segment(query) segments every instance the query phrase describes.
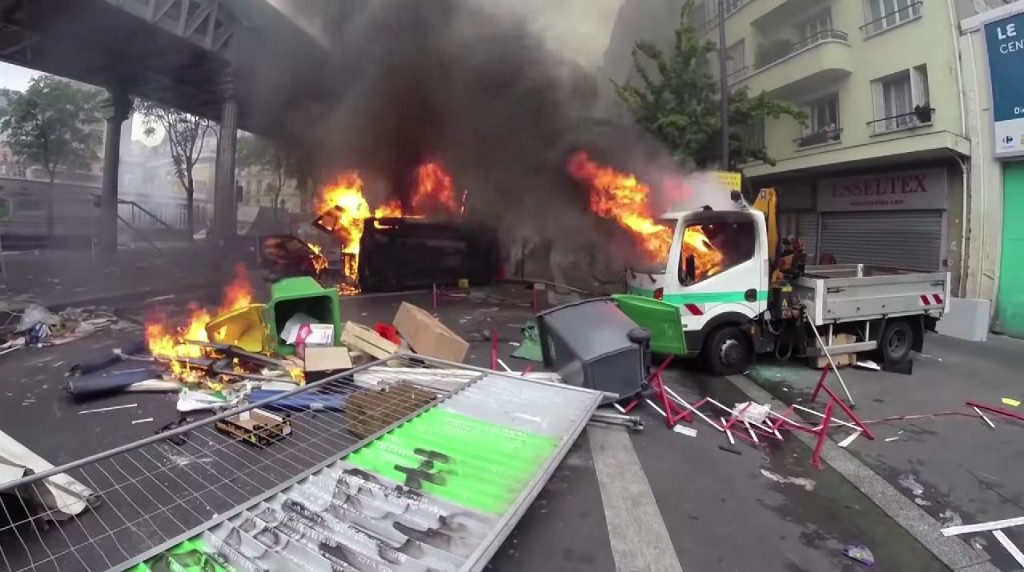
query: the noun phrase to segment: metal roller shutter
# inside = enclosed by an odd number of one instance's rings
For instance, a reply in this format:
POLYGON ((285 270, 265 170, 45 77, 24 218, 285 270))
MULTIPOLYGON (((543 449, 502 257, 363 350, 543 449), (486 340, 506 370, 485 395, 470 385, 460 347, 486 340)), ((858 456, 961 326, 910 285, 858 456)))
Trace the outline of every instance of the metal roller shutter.
POLYGON ((818 214, 814 212, 803 212, 798 214, 796 232, 797 236, 801 239, 808 264, 816 264, 817 260, 818 246, 818 214))
POLYGON ((943 211, 937 210, 923 211, 830 212, 822 213, 820 245, 820 252, 834 255, 839 264, 853 264, 857 263, 925 270, 940 270, 942 253, 943 211))

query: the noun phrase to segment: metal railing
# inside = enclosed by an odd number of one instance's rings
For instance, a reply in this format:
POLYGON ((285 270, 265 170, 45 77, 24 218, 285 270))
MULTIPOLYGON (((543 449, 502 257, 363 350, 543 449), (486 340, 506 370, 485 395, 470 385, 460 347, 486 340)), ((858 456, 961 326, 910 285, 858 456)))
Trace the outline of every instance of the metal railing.
POLYGON ((875 133, 883 133, 918 126, 927 125, 931 124, 933 115, 936 110, 930 107, 919 108, 909 112, 884 117, 866 122, 867 126, 872 127, 875 133))
POLYGON ((787 40, 777 40, 759 48, 754 68, 760 69, 778 62, 815 45, 828 41, 834 41, 849 42, 849 37, 847 33, 833 29, 828 29, 813 34, 791 43, 787 40))
POLYGON ((886 13, 881 16, 862 25, 858 28, 868 35, 874 34, 911 20, 920 17, 922 1, 917 1, 911 3, 904 7, 897 10, 886 13), (894 20, 891 24, 888 22, 894 20))
POLYGON ((836 143, 841 142, 842 128, 835 128, 833 129, 823 129, 797 138, 793 140, 798 148, 803 148, 831 143, 836 143))

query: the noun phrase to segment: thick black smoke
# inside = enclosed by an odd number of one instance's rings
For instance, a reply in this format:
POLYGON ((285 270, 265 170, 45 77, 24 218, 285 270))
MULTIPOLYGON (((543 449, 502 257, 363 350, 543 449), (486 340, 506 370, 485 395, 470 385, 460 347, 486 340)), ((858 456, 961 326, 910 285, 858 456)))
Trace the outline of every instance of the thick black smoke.
POLYGON ((335 56, 328 74, 336 82, 340 99, 316 127, 314 138, 321 163, 332 169, 354 168, 382 182, 376 192, 400 196, 407 191, 411 171, 424 160, 440 159, 452 173, 459 188, 469 189, 469 213, 473 216, 506 222, 546 236, 569 224, 587 224, 586 195, 565 176, 564 163, 573 149, 603 147, 611 131, 595 122, 592 112, 597 101, 597 79, 580 65, 556 57, 529 31, 526 21, 460 0, 374 0, 353 8, 326 29, 335 56))

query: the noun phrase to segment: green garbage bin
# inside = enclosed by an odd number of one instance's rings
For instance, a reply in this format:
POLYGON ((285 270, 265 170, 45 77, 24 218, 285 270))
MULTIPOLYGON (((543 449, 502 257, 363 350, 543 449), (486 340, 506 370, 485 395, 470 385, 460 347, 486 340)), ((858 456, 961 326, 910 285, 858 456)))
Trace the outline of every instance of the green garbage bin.
POLYGON ((651 298, 624 294, 617 294, 612 296, 620 310, 641 327, 647 329, 651 334, 650 351, 657 354, 681 356, 687 353, 679 308, 671 304, 651 298))
POLYGON ((314 318, 320 323, 334 324, 334 345, 338 345, 341 333, 339 296, 337 290, 323 287, 311 277, 303 276, 282 279, 271 285, 270 299, 266 309, 266 321, 276 352, 281 355, 293 355, 295 351, 293 346, 284 342, 280 335, 287 321, 297 313, 302 312, 314 318))

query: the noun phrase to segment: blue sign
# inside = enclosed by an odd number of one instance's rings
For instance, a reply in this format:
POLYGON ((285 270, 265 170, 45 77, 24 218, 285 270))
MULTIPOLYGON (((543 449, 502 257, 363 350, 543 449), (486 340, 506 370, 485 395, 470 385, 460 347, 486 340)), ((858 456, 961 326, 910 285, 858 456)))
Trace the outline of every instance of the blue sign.
POLYGON ((1024 154, 1024 14, 1017 14, 985 25, 985 31, 993 105, 996 156, 1013 156, 1024 154))

